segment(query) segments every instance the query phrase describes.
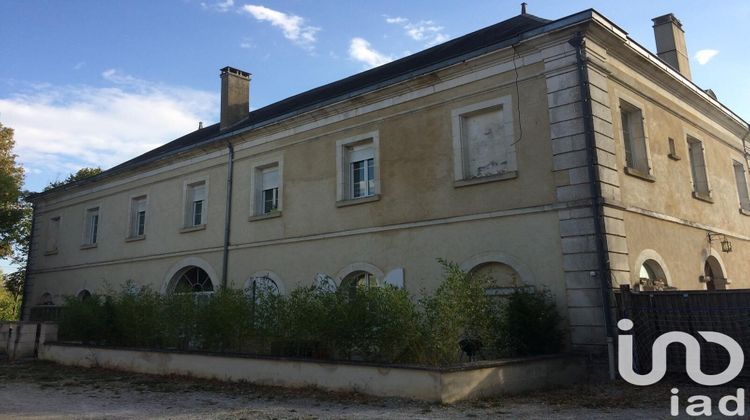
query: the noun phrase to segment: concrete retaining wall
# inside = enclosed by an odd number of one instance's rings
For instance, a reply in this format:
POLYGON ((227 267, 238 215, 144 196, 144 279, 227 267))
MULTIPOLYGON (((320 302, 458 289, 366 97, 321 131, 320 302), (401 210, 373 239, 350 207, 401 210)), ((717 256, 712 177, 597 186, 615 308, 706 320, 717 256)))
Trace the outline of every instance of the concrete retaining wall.
POLYGON ((375 396, 400 397, 447 403, 468 399, 506 394, 581 381, 586 378, 586 366, 584 357, 566 355, 550 356, 481 363, 443 369, 434 369, 411 366, 393 366, 277 358, 263 358, 182 352, 174 352, 92 347, 72 344, 46 343, 39 348, 39 358, 63 364, 89 367, 96 366, 143 373, 167 375, 172 374, 233 381, 245 381, 258 384, 291 387, 315 386, 323 389, 339 391, 355 391, 375 396))

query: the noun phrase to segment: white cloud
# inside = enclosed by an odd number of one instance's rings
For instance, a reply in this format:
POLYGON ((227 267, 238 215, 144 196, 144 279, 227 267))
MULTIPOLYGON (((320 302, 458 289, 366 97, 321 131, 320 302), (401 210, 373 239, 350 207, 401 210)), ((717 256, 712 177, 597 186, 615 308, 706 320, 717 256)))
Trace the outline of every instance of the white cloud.
POLYGON ((201 2, 200 4, 203 9, 210 10, 215 10, 222 13, 227 12, 234 7, 234 0, 226 0, 222 1, 218 1, 214 3, 209 4, 205 2, 201 2))
POLYGON ((442 32, 444 28, 443 26, 438 26, 434 21, 428 20, 421 20, 417 22, 411 22, 408 18, 400 17, 390 17, 386 16, 386 22, 390 24, 395 24, 401 26, 409 37, 416 41, 424 42, 426 46, 433 46, 444 42, 450 39, 449 35, 442 32))
POLYGON ((709 49, 704 49, 696 52, 694 57, 700 65, 704 65, 711 61, 715 56, 719 54, 719 50, 709 49))
POLYGON ((146 81, 111 69, 101 73, 110 86, 96 87, 85 85, 61 86, 29 86, 25 92, 0 99, 0 112, 3 124, 15 130, 16 151, 21 162, 31 174, 46 173, 49 181, 64 177, 71 172, 85 166, 110 167, 197 129, 198 121, 209 121, 215 118, 218 107, 218 96, 212 93, 181 87, 169 86, 146 81))
POLYGON ((369 67, 375 67, 389 62, 393 60, 393 58, 383 54, 372 48, 369 42, 361 38, 353 38, 350 43, 349 52, 349 56, 353 59, 364 63, 369 67))
POLYGON ((73 66, 73 70, 79 70, 85 67, 86 63, 84 62, 78 62, 73 66))
POLYGON ((260 21, 267 21, 272 25, 281 29, 284 37, 305 48, 312 49, 313 45, 316 41, 316 34, 320 28, 310 26, 305 24, 305 19, 299 16, 288 14, 262 6, 256 5, 245 5, 241 9, 251 15, 256 19, 260 21))
POLYGON ((407 23, 409 20, 405 18, 401 17, 387 17, 386 15, 386 22, 392 24, 400 24, 407 23))

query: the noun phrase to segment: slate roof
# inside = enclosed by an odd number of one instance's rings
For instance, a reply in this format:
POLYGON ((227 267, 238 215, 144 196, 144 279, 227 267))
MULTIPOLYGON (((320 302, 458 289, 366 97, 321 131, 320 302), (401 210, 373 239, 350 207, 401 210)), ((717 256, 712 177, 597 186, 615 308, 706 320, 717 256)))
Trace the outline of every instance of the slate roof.
POLYGON ((230 128, 220 132, 218 123, 192 132, 103 172, 98 175, 53 189, 43 193, 34 194, 31 198, 36 198, 42 195, 95 181, 190 149, 202 145, 221 140, 224 134, 240 130, 260 127, 305 111, 343 100, 366 92, 442 68, 469 58, 507 45, 507 41, 512 40, 521 34, 541 27, 552 22, 529 14, 522 14, 490 26, 389 63, 287 98, 249 113, 247 118, 230 128))

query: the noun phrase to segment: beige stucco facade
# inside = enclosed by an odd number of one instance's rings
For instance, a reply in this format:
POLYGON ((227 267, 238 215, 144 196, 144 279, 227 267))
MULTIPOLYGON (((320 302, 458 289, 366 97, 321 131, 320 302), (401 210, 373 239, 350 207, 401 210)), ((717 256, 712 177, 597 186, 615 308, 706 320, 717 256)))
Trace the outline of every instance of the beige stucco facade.
POLYGON ((750 265, 750 218, 740 212, 732 160, 745 162, 742 141, 747 125, 633 42, 597 12, 584 12, 521 38, 515 45, 499 48, 473 58, 246 131, 228 130, 215 141, 126 171, 35 197, 35 224, 25 311, 51 297, 55 305, 84 289, 98 294, 131 281, 170 294, 176 273, 190 265, 206 270, 215 286, 244 287, 253 276, 269 275, 283 292, 311 284, 317 274, 329 275, 338 283, 352 271, 366 270, 382 281, 392 273, 403 273, 403 286, 413 293, 434 289, 442 279, 437 258, 446 258, 469 270, 491 263, 511 268, 522 284, 549 288, 565 317, 573 346, 584 347, 605 342, 599 252, 605 252, 612 285, 640 283, 639 270, 644 261, 659 261, 671 287, 699 290, 706 257, 714 255, 733 288, 750 286, 744 276, 750 265), (499 103, 512 139, 515 169, 496 176, 456 180, 455 112, 483 103, 499 103), (364 199, 342 200, 341 145, 364 137, 374 143, 376 193, 364 199), (623 100, 642 108, 652 175, 648 178, 627 174, 618 103, 623 100), (280 172, 279 211, 258 217, 254 175, 271 162, 280 172), (712 202, 693 198, 686 136, 703 140, 712 202), (185 229, 187 187, 196 182, 206 183, 205 225, 185 229), (147 202, 145 235, 131 239, 131 199, 144 196, 147 202), (233 145, 231 217, 226 275, 223 268, 229 151, 227 141, 233 145), (84 246, 86 209, 100 209, 96 246, 84 246), (734 245, 733 253, 722 253, 718 240, 709 246, 708 231, 724 234, 734 245), (592 106, 591 117, 584 112, 580 74, 585 74, 592 106), (580 62, 570 41, 581 30, 586 36, 580 62), (50 220, 60 218, 55 249, 50 249, 50 220), (591 153, 601 200, 592 200, 591 153), (668 138, 674 138, 679 161, 668 157, 668 138), (607 248, 597 252, 596 237, 602 235, 607 248))

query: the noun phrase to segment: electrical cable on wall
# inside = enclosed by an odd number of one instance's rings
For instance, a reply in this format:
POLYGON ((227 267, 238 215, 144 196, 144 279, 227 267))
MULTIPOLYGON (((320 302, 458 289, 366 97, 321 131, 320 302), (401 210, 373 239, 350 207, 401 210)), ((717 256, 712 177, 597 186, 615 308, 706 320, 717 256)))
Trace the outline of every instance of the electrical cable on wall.
POLYGON ((520 142, 523 138, 523 126, 521 122, 520 97, 519 80, 519 76, 518 69, 516 63, 516 56, 517 54, 515 45, 512 45, 513 55, 513 64, 515 76, 516 102, 516 111, 517 119, 519 127, 519 138, 509 145, 513 146, 520 142))

